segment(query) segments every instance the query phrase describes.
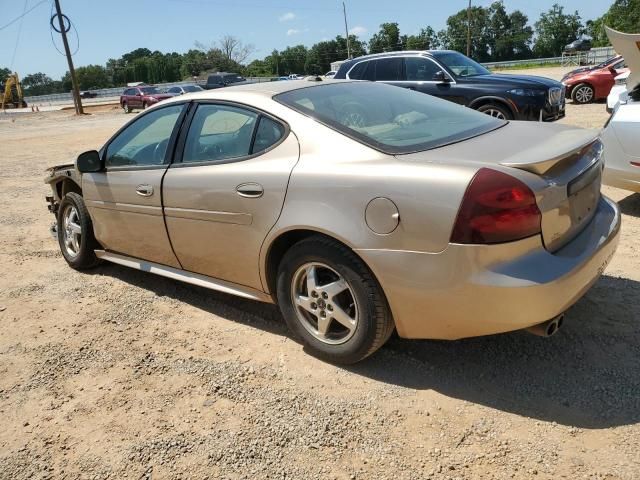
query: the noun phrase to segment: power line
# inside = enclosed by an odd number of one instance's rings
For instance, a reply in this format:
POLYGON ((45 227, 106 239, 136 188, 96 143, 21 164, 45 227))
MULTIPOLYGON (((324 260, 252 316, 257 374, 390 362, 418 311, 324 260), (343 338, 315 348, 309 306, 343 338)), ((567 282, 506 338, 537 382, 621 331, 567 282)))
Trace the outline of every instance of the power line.
POLYGON ((50 0, 41 0, 36 4, 21 15, 15 18, 6 24, 0 27, 0 31, 1 31, 7 28, 28 14, 40 5, 48 2, 50 0))
POLYGON ((25 0, 22 17, 20 18, 20 22, 16 39, 16 41, 11 61, 9 69, 13 71, 13 67, 19 43, 22 28, 24 19, 28 5, 28 0, 25 0))

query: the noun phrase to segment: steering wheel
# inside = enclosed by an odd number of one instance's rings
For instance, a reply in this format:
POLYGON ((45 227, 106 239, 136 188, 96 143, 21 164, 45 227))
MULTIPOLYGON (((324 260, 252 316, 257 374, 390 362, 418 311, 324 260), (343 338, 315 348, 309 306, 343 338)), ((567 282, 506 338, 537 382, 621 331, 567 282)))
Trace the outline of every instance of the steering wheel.
POLYGON ((170 139, 164 139, 155 146, 153 153, 153 164, 159 163, 163 163, 165 155, 167 146, 170 139))
POLYGON ((344 104, 339 112, 340 121, 347 127, 356 128, 360 128, 364 127, 369 123, 366 111, 358 104, 354 102, 344 104))

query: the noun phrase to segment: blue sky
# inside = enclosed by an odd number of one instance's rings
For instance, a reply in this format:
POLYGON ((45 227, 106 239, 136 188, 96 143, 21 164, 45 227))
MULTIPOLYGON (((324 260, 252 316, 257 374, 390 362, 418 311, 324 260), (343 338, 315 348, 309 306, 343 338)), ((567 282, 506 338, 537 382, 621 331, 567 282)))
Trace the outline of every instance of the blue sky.
MULTIPOLYGON (((304 44, 309 46, 318 41, 344 34, 341 0, 134 0, 89 1, 85 0, 61 0, 62 9, 72 20, 77 29, 80 46, 74 57, 75 65, 102 64, 138 47, 146 47, 152 50, 184 52, 193 47, 196 40, 208 45, 228 33, 256 46, 253 58, 262 58, 275 48, 281 49, 289 45, 304 44)), ((444 27, 447 17, 466 6, 467 0, 432 1, 424 0, 346 0, 350 31, 367 40, 384 21, 398 22, 402 33, 412 34, 428 24, 437 30, 444 27)), ((49 27, 50 3, 39 6, 20 21, 0 31, 0 67, 10 67, 18 37, 16 53, 12 68, 23 75, 40 71, 58 79, 67 69, 65 59, 53 46, 49 27)), ((611 4, 610 0, 504 0, 507 11, 519 9, 528 15, 531 24, 556 1, 570 11, 579 10, 584 21, 602 15, 611 4)), ((21 0, 0 0, 0 27, 22 14, 26 3, 21 0)), ((474 5, 489 6, 492 0, 473 0, 474 5)), ((77 37, 72 33, 70 46, 75 49, 77 37)), ((59 35, 54 35, 58 48, 62 49, 59 35)), ((38 0, 26 0, 28 6, 34 6, 38 0)))

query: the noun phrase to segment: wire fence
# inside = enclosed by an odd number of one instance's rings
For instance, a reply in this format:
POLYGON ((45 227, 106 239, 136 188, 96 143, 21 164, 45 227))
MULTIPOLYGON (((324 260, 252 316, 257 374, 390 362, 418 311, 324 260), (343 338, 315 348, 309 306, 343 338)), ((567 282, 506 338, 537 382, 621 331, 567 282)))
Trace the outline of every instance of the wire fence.
MULTIPOLYGON (((25 96, 25 100, 29 106, 46 106, 73 103, 73 97, 71 92, 62 93, 34 96, 25 96)), ((115 88, 93 89, 90 90, 91 94, 95 94, 95 97, 82 99, 83 104, 99 103, 117 98, 119 98, 123 91, 131 87, 113 87, 115 88)), ((197 84, 203 86, 207 80, 203 80, 175 82, 158 84, 153 84, 161 91, 176 86, 197 84)), ((247 82, 254 83, 269 82, 277 77, 247 77, 247 82)))

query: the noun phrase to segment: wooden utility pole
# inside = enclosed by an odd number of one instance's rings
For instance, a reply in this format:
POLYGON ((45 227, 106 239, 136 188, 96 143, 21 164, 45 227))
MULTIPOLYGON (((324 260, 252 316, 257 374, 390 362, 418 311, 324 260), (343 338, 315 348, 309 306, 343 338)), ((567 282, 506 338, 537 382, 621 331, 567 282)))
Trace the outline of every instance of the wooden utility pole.
POLYGON ((61 11, 59 0, 54 0, 60 31, 62 37, 65 53, 68 63, 69 70, 72 82, 73 95, 76 112, 76 114, 80 115, 84 113, 79 91, 77 79, 67 38, 63 15, 61 11))
POLYGON ((343 10, 345 26, 345 32, 346 36, 347 46, 348 59, 351 59, 350 46, 350 42, 348 28, 347 23, 346 6, 344 0, 343 3, 343 10))
POLYGON ((469 0, 467 12, 467 18, 468 22, 467 29, 467 49, 466 53, 469 58, 471 54, 471 0, 469 0))

